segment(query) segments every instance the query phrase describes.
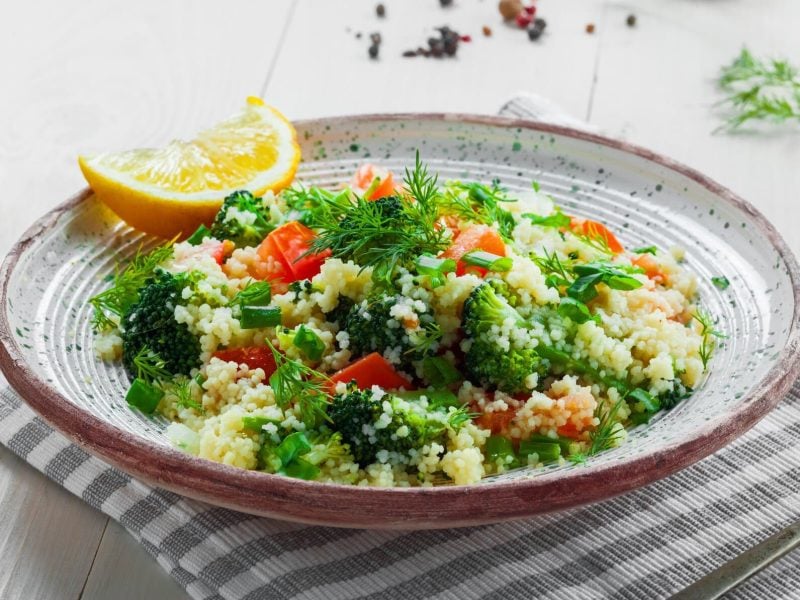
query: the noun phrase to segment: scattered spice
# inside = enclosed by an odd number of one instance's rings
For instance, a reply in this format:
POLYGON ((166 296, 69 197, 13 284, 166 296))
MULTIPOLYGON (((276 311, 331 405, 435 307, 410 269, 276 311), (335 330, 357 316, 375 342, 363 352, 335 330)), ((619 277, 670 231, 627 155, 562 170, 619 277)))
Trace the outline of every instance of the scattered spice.
POLYGON ((362 34, 361 32, 357 32, 355 35, 356 40, 357 39, 361 39, 362 38, 362 34))
POLYGON ((594 23, 591 23, 587 24, 585 29, 587 34, 593 34, 595 31, 595 27, 594 23))
POLYGON ((498 7, 502 17, 506 20, 511 20, 516 18, 519 13, 523 11, 523 5, 521 0, 500 0, 498 7))
POLYGON ((532 23, 533 19, 530 14, 523 10, 515 17, 516 24, 521 28, 525 29, 532 23))
POLYGON ((375 32, 370 34, 371 44, 368 49, 368 54, 371 59, 377 59, 379 54, 380 45, 382 42, 382 38, 380 32, 375 32))
POLYGON ((447 26, 436 28, 439 33, 439 37, 432 37, 427 40, 428 48, 421 47, 416 50, 408 50, 403 52, 402 56, 407 57, 421 56, 428 57, 441 58, 447 56, 451 57, 456 55, 458 48, 460 42, 471 42, 471 36, 465 35, 461 35, 447 26))
POLYGON ((547 25, 546 21, 541 18, 536 18, 533 22, 528 29, 528 36, 531 41, 535 41, 539 39, 544 31, 547 25))
POLYGON ((452 0, 439 0, 441 8, 442 7, 447 7, 452 5, 452 0))
POLYGON ((376 7, 376 13, 379 18, 384 18, 386 14, 386 9, 384 4, 383 3, 379 3, 376 7))
POLYGON ((626 23, 629 27, 633 27, 636 25, 637 19, 635 15, 633 14, 629 14, 626 19, 626 23))
POLYGON ((485 25, 482 28, 483 35, 486 37, 491 37, 492 33, 492 29, 489 26, 485 25))

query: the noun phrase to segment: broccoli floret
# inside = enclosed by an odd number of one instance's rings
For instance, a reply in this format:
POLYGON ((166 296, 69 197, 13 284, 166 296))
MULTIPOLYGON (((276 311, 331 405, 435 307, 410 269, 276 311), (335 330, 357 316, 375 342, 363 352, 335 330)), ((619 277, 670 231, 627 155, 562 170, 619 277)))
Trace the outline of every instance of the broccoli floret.
POLYGON ((341 295, 338 299, 337 304, 330 312, 326 313, 326 317, 327 321, 338 324, 341 328, 344 324, 348 315, 355 304, 353 300, 346 296, 341 295))
POLYGON ((121 321, 123 348, 123 363, 132 376, 137 374, 133 359, 145 349, 155 353, 164 363, 165 369, 171 373, 188 375, 193 368, 199 366, 199 358, 201 351, 199 340, 188 328, 186 324, 176 322, 174 314, 175 306, 181 303, 181 292, 188 282, 187 275, 174 275, 165 271, 157 271, 152 279, 139 291, 139 300, 125 312, 121 321))
POLYGON ((255 246, 260 244, 273 227, 270 221, 268 211, 261 198, 256 198, 248 191, 237 191, 225 198, 222 206, 216 216, 211 228, 210 232, 213 237, 220 240, 232 240, 238 247, 255 246))
POLYGON ((391 394, 377 395, 371 390, 360 390, 350 384, 346 393, 335 395, 327 410, 333 428, 341 434, 343 441, 347 443, 355 460, 363 467, 375 462, 377 452, 383 450, 400 454, 407 454, 409 450, 421 447, 444 432, 444 426, 440 423, 430 422, 424 410, 391 394), (389 403, 391 410, 386 410, 384 403, 389 403))
POLYGON ((390 362, 407 367, 411 366, 412 361, 434 354, 438 348, 441 332, 428 308, 421 310, 418 302, 409 302, 400 296, 383 295, 354 305, 347 314, 342 327, 349 335, 349 347, 355 357, 374 352, 382 353, 390 362), (395 315, 408 315, 404 317, 392 316, 393 309, 402 301, 407 304, 395 311, 395 315))
POLYGON ((677 378, 673 380, 673 389, 669 391, 659 395, 660 407, 669 410, 673 408, 683 400, 692 395, 693 391, 691 387, 684 385, 680 379, 677 378))
POLYGON ((518 348, 513 344, 507 349, 500 346, 496 337, 499 331, 512 319, 514 328, 527 330, 527 323, 511 304, 497 292, 493 284, 485 283, 474 289, 465 302, 462 320, 463 328, 470 342, 464 363, 466 374, 471 381, 489 389, 497 389, 509 393, 514 393, 525 389, 525 380, 531 374, 539 371, 541 360, 533 348, 518 348))

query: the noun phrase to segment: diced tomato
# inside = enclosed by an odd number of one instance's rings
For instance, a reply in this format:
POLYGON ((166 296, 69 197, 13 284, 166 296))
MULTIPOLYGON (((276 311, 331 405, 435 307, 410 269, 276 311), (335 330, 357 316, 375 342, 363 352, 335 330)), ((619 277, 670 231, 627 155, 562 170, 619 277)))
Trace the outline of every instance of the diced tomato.
POLYGON ((599 222, 574 216, 571 219, 570 228, 575 232, 594 238, 600 238, 604 239, 612 253, 617 254, 623 252, 624 248, 612 232, 603 224, 599 222))
POLYGON ((258 254, 265 262, 272 263, 266 278, 270 279, 281 280, 285 283, 308 279, 319 273, 323 263, 331 254, 329 250, 320 253, 303 256, 309 249, 312 241, 317 236, 311 229, 296 221, 291 221, 270 232, 257 250, 258 254))
POLYGON ((657 262, 651 255, 645 253, 634 256, 631 261, 634 265, 644 270, 648 278, 658 283, 666 283, 668 278, 666 274, 661 270, 660 266, 657 262))
POLYGON ((373 200, 393 195, 397 192, 392 172, 369 163, 361 166, 356 172, 353 178, 352 184, 354 188, 363 191, 369 190, 377 178, 379 181, 366 199, 373 200))
POLYGON ((580 439, 582 434, 578 430, 574 423, 570 422, 562 426, 557 429, 557 432, 560 437, 564 437, 574 439, 580 439))
POLYGON ((505 244, 498 233, 486 225, 474 225, 463 231, 456 237, 452 245, 442 254, 442 258, 449 258, 457 261, 456 274, 460 276, 468 272, 475 272, 483 276, 487 270, 465 264, 461 259, 466 253, 476 250, 482 250, 500 256, 506 256, 505 244))
POLYGON ((394 367, 379 353, 375 352, 367 355, 335 373, 331 378, 331 386, 335 387, 336 383, 355 381, 359 389, 367 389, 375 385, 388 390, 403 388, 407 390, 413 390, 411 382, 395 371, 394 367))
POLYGON ((474 419, 474 423, 479 427, 490 430, 494 434, 506 433, 509 427, 510 423, 516 415, 516 409, 510 406, 507 410, 503 411, 484 412, 474 419))
POLYGON ((227 257, 232 253, 235 248, 235 244, 229 240, 220 241, 208 238, 201 243, 193 247, 191 251, 192 255, 201 255, 206 254, 212 256, 217 263, 222 265, 227 257))
POLYGON ((252 370, 258 368, 263 369, 267 377, 271 376, 275 371, 277 367, 271 349, 265 346, 251 346, 253 347, 234 348, 215 352, 213 356, 227 362, 234 362, 238 364, 245 364, 252 370))

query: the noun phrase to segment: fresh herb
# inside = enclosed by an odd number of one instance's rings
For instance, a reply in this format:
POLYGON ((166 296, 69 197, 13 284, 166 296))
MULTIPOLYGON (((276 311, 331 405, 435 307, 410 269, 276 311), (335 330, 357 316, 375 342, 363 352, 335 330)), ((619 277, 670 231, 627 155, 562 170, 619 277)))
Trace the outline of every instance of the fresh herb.
POLYGON ((89 300, 94 310, 92 324, 94 329, 98 331, 110 330, 118 324, 109 314, 121 318, 129 308, 139 300, 139 291, 162 263, 172 257, 174 240, 158 247, 147 253, 143 253, 141 246, 136 254, 126 267, 121 269, 117 266, 112 282, 112 286, 89 300))
POLYGON ((239 291, 229 303, 229 306, 237 305, 244 306, 265 306, 269 304, 271 300, 271 284, 267 281, 251 281, 243 289, 239 291))
POLYGON ((302 420, 307 427, 313 427, 321 420, 327 420, 326 407, 331 399, 328 389, 329 379, 323 374, 307 366, 302 362, 288 358, 276 349, 267 339, 266 344, 270 349, 277 367, 275 371, 269 378, 269 382, 274 394, 275 400, 279 407, 285 408, 296 402, 300 410, 302 420))
POLYGON ((570 226, 571 218, 560 211, 557 211, 549 215, 545 216, 537 215, 533 213, 524 213, 522 216, 530 219, 534 225, 544 226, 542 227, 567 228, 570 226))
POLYGON ((604 235, 598 234, 593 235, 586 233, 573 232, 576 238, 584 244, 597 252, 610 258, 615 254, 611 249, 608 241, 604 235))
POLYGON ((138 378, 151 383, 156 382, 168 381, 172 379, 172 375, 166 368, 165 361, 157 354, 147 347, 142 347, 132 360, 137 379, 138 378))
POLYGON ((645 253, 653 255, 657 255, 657 247, 653 245, 650 246, 646 246, 633 249, 632 248, 632 252, 638 254, 645 254, 645 253))
POLYGON ((726 122, 718 130, 734 130, 749 122, 766 122, 781 123, 789 121, 800 121, 800 76, 797 69, 786 60, 774 59, 763 60, 755 57, 744 47, 737 58, 729 65, 722 69, 718 82, 719 86, 727 95, 721 103, 730 109, 726 122))
POLYGON ((595 412, 595 417, 600 421, 595 429, 590 432, 590 446, 587 452, 588 457, 616 446, 623 434, 624 430, 616 421, 616 417, 622 405, 625 401, 624 397, 616 401, 611 408, 607 408, 604 403, 599 404, 595 412))
POLYGON ((308 253, 312 254, 330 250, 334 257, 353 260, 364 268, 373 267, 373 281, 383 286, 390 285, 399 267, 412 268, 417 257, 425 253, 436 255, 449 245, 449 233, 438 225, 438 211, 436 200, 439 194, 436 176, 430 176, 418 156, 414 170, 406 170, 406 188, 409 194, 402 197, 393 196, 373 201, 360 197, 345 207, 328 203, 328 212, 320 212, 315 225, 322 230, 314 240, 308 253))
POLYGON ((504 209, 501 204, 515 201, 507 196, 505 192, 496 181, 490 186, 475 182, 468 183, 456 182, 450 182, 438 202, 441 210, 447 213, 454 214, 468 221, 490 225, 497 223, 501 236, 507 240, 511 239, 516 222, 512 213, 504 209))
POLYGON ((463 425, 480 415, 477 413, 471 412, 467 404, 449 411, 448 416, 448 424, 451 429, 456 430, 460 429, 463 425))
POLYGON ((628 267, 600 261, 572 266, 573 273, 578 277, 569 285, 566 292, 568 296, 580 302, 587 303, 598 295, 596 287, 599 283, 603 283, 612 289, 626 291, 636 289, 642 286, 642 282, 631 275, 640 272, 640 268, 628 267))
POLYGON ((549 287, 556 288, 569 285, 574 276, 572 259, 567 258, 563 260, 557 255, 555 250, 551 253, 545 248, 542 256, 533 256, 532 259, 546 276, 546 282, 549 287))
POLYGON ((707 366, 716 347, 718 338, 719 340, 728 337, 714 327, 714 322, 710 314, 702 309, 698 309, 691 317, 699 323, 701 328, 700 333, 702 339, 698 350, 704 369, 707 370, 707 366))
POLYGON ((729 287, 730 283, 727 277, 723 276, 714 276, 710 278, 714 286, 720 290, 725 290, 729 287))
POLYGON ((443 336, 443 332, 440 325, 434 321, 427 321, 422 324, 421 331, 416 332, 410 347, 403 354, 426 355, 430 355, 436 350, 443 336))
POLYGON ((213 237, 210 229, 203 224, 201 224, 198 228, 190 237, 185 240, 191 245, 196 246, 202 243, 205 238, 209 237, 213 237))
POLYGON ((598 321, 600 316, 592 315, 587 305, 584 303, 571 297, 563 297, 560 301, 557 311, 560 316, 564 318, 568 318, 577 324, 581 324, 591 320, 598 321))
POLYGON ((661 406, 658 398, 653 396, 647 391, 641 388, 636 388, 627 395, 626 400, 641 403, 647 413, 653 414, 660 410, 661 406))

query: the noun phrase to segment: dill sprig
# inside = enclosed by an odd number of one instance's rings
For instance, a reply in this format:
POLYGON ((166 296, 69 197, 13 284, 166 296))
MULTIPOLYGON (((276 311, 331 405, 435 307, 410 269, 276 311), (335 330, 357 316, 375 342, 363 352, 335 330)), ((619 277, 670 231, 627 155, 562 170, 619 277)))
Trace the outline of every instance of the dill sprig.
POLYGON ((723 68, 718 80, 718 85, 728 95, 720 104, 727 105, 731 110, 725 124, 716 130, 734 130, 748 122, 759 121, 779 123, 794 120, 800 121, 800 76, 797 69, 786 60, 774 59, 763 60, 755 57, 747 48, 743 48, 737 58, 729 65, 723 68))
POLYGON ((316 213, 314 226, 321 230, 311 245, 309 253, 318 253, 329 249, 334 257, 353 260, 363 268, 373 267, 373 280, 380 284, 390 284, 399 267, 412 267, 416 258, 425 253, 436 255, 448 246, 448 235, 445 229, 437 225, 438 214, 437 201, 439 194, 436 176, 431 176, 417 155, 415 169, 406 171, 405 187, 408 193, 402 197, 389 197, 374 202, 358 196, 346 205, 337 200, 322 200, 327 208, 316 213))
POLYGON ((705 371, 716 347, 718 339, 725 339, 727 336, 715 328, 715 323, 711 315, 703 309, 698 309, 691 317, 700 324, 700 328, 701 342, 698 351, 700 357, 705 371))
POLYGON ((166 368, 166 363, 160 356, 149 348, 145 346, 135 355, 132 361, 138 378, 150 382, 162 382, 171 380, 173 376, 166 368))
POLYGON ((326 409, 327 404, 331 402, 331 396, 328 391, 329 377, 309 367, 300 361, 288 358, 280 352, 267 340, 266 343, 272 352, 277 368, 269 378, 269 382, 274 394, 276 402, 282 409, 294 404, 299 408, 302 422, 308 427, 313 427, 322 420, 328 420, 326 409))
POLYGON ((185 377, 181 377, 174 380, 174 384, 171 391, 175 396, 177 405, 184 408, 191 408, 203 413, 205 412, 200 402, 195 399, 195 390, 200 386, 196 379, 185 377))
POLYGON ((125 268, 116 267, 110 288, 93 297, 89 301, 94 310, 92 325, 96 331, 105 331, 117 326, 117 322, 111 316, 121 317, 130 307, 138 301, 140 289, 154 273, 156 269, 165 261, 172 257, 174 240, 158 247, 147 253, 143 253, 141 246, 134 257, 125 268))
POLYGON ((480 413, 473 412, 469 410, 469 406, 466 404, 458 408, 451 410, 448 414, 448 424, 450 428, 457 431, 468 422, 480 416, 480 413))
POLYGON ((502 208, 501 203, 517 202, 508 197, 497 181, 493 181, 491 186, 475 182, 468 183, 452 182, 448 184, 439 202, 440 208, 443 212, 453 214, 465 220, 488 225, 497 224, 500 235, 507 240, 511 239, 516 222, 512 213, 502 208))
POLYGON ((601 235, 592 235, 572 232, 576 238, 585 245, 608 258, 612 257, 614 254, 610 248, 607 239, 601 235))
POLYGON ((562 260, 555 251, 550 252, 545 248, 543 248, 543 254, 533 256, 532 259, 546 277, 547 284, 552 287, 568 286, 574 278, 574 265, 572 259, 566 258, 562 260))

